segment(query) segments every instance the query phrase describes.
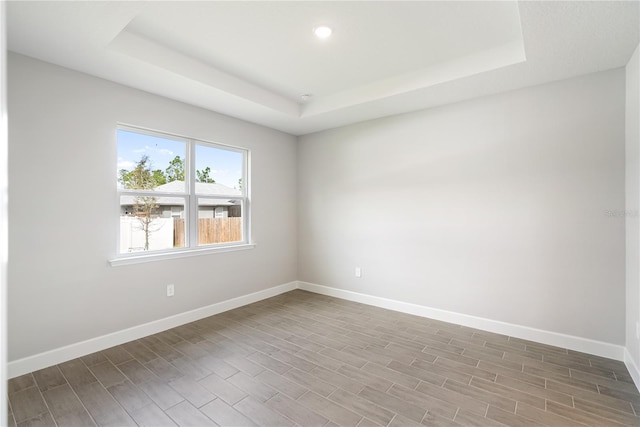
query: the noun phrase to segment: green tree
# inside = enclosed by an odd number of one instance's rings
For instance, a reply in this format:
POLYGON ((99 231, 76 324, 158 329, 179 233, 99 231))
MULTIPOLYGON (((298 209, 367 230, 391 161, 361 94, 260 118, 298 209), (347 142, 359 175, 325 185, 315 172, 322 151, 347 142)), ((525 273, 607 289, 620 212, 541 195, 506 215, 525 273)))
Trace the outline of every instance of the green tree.
POLYGON ((152 175, 156 185, 154 186, 159 186, 167 183, 167 178, 163 170, 157 169, 152 172, 152 175))
POLYGON ((208 183, 215 183, 215 180, 208 175, 210 174, 211 170, 209 166, 207 166, 203 171, 197 170, 196 171, 196 176, 197 174, 196 180, 197 182, 208 183))
MULTIPOLYGON (((151 164, 148 156, 143 155, 133 170, 129 171, 125 169, 120 170, 120 181, 125 189, 136 190, 153 190, 158 184, 157 180, 158 178, 157 171, 151 171, 151 164)), ((132 215, 139 220, 141 229, 145 232, 145 242, 144 251, 149 250, 149 237, 151 233, 157 230, 152 227, 152 224, 155 219, 153 213, 158 207, 156 196, 134 196, 134 200, 132 206, 132 215)))
POLYGON ((177 156, 169 162, 169 166, 165 169, 166 175, 166 182, 179 181, 185 181, 185 169, 184 160, 179 157, 181 156, 177 156))
POLYGON ((148 155, 143 155, 136 165, 134 169, 130 171, 123 169, 120 170, 120 181, 125 189, 145 190, 155 188, 155 181, 150 166, 150 161, 148 155))

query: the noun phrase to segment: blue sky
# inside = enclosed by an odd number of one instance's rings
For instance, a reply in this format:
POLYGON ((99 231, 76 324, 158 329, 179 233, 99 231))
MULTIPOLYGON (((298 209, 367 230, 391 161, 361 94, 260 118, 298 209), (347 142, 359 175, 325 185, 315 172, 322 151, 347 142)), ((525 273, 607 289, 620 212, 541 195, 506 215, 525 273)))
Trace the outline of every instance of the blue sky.
MULTIPOLYGON (((180 141, 137 133, 119 129, 118 135, 117 172, 121 169, 132 170, 143 155, 149 156, 152 170, 160 169, 164 171, 169 166, 169 162, 178 156, 185 160, 186 143, 180 141)), ((238 181, 242 175, 242 154, 238 152, 220 149, 205 143, 196 145, 196 169, 203 170, 208 166, 211 170, 210 175, 216 182, 232 188, 238 188, 238 181)))

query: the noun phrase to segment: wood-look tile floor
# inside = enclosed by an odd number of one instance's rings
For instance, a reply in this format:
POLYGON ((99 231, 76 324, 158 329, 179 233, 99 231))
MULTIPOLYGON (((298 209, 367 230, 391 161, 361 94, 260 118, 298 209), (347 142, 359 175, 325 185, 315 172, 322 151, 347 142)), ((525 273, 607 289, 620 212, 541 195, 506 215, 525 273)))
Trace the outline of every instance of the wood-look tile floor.
POLYGON ((144 425, 219 426, 432 426, 601 426, 640 425, 640 395, 623 363, 608 359, 296 290, 279 296, 12 379, 9 383, 9 425, 112 426, 144 425))

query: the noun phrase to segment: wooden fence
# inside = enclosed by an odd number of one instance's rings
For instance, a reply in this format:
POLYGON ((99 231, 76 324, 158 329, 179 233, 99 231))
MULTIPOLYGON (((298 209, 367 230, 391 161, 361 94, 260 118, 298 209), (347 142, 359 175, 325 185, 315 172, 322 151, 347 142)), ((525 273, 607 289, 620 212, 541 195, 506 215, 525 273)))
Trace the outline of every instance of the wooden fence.
MULTIPOLYGON (((200 245, 231 242, 237 242, 242 240, 242 217, 230 217, 228 218, 204 218, 198 220, 198 244, 200 245)), ((174 247, 185 247, 185 226, 184 219, 174 218, 174 247)))

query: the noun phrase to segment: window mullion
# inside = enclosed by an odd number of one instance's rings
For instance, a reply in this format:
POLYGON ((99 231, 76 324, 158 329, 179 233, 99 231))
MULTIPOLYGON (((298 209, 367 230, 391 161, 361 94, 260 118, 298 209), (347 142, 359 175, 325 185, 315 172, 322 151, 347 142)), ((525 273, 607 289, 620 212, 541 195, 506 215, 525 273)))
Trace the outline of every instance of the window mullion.
POLYGON ((189 140, 187 146, 187 172, 185 178, 187 180, 188 198, 188 233, 189 239, 188 246, 193 248, 198 246, 198 203, 195 188, 195 144, 193 140, 189 140))
POLYGON ((251 210, 250 202, 251 204, 250 194, 251 190, 250 183, 251 158, 249 153, 246 153, 243 157, 243 167, 242 176, 243 184, 242 188, 243 202, 242 210, 243 220, 243 238, 244 242, 249 243, 251 234, 251 210))

